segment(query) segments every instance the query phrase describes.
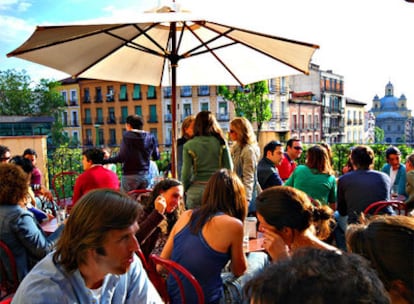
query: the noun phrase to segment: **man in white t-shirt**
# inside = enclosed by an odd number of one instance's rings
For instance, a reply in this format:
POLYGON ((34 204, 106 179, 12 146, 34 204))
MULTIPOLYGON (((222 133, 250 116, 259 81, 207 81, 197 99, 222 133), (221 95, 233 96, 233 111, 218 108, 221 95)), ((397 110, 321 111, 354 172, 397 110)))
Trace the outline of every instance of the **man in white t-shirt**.
POLYGON ((401 153, 399 149, 394 146, 390 146, 386 151, 386 156, 387 164, 385 164, 381 170, 383 172, 390 176, 391 184, 391 192, 403 200, 407 196, 405 188, 406 184, 406 169, 404 164, 401 164, 401 153))

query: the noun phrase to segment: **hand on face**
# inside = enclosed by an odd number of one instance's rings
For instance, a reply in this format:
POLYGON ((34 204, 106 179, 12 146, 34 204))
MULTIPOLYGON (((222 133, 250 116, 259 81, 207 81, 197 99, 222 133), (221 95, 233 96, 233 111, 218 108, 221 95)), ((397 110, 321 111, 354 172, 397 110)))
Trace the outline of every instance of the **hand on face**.
POLYGON ((167 203, 165 197, 161 194, 159 195, 158 195, 154 202, 154 206, 155 208, 160 214, 164 214, 167 208, 167 203))
POLYGON ((280 259, 285 258, 289 256, 289 249, 287 245, 284 241, 282 237, 277 233, 268 229, 263 229, 263 237, 264 235, 263 247, 266 251, 271 257, 273 261, 276 261, 280 259))

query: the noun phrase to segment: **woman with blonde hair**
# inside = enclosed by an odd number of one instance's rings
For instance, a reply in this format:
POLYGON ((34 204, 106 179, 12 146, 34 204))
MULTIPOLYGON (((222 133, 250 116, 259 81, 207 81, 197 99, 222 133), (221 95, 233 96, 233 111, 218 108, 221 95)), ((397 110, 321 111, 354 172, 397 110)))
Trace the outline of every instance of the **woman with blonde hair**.
POLYGON ((258 229, 263 232, 264 240, 263 246, 271 257, 273 261, 290 256, 294 252, 300 248, 307 247, 311 247, 329 250, 339 250, 336 248, 322 241, 330 236, 333 219, 333 211, 327 206, 321 206, 317 207, 312 204, 306 193, 294 188, 287 186, 275 186, 265 190, 256 198, 257 216, 260 224, 258 229))
POLYGON ((181 173, 183 158, 183 147, 186 142, 193 137, 194 132, 194 128, 195 116, 193 115, 188 115, 183 121, 181 127, 181 136, 177 141, 177 169, 179 180, 181 177, 181 173))
POLYGON ((290 186, 303 191, 308 195, 315 204, 329 205, 332 209, 336 209, 337 190, 336 179, 331 164, 330 158, 326 148, 320 145, 314 145, 306 151, 306 165, 299 165, 284 184, 286 186, 290 186))
POLYGON ((257 165, 260 155, 260 150, 257 143, 256 136, 254 133, 253 128, 249 120, 244 117, 235 117, 230 123, 230 138, 233 142, 231 149, 231 154, 233 162, 234 170, 242 181, 246 191, 246 198, 249 204, 249 213, 253 213, 257 210, 254 204, 257 193, 257 177, 256 173, 257 169, 257 165))
POLYGON ((226 168, 232 170, 233 166, 230 153, 223 133, 214 115, 209 111, 202 111, 197 114, 194 124, 194 136, 184 144, 183 153, 183 163, 181 175, 181 179, 184 186, 186 207, 190 209, 195 208, 200 206, 203 192, 210 177, 218 170, 222 168, 226 168))

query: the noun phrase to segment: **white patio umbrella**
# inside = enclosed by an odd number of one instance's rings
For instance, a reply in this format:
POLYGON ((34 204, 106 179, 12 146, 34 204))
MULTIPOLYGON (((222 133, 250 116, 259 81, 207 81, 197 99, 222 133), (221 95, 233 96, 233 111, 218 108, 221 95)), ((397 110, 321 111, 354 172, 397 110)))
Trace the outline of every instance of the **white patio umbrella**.
POLYGON ((235 27, 197 17, 186 11, 177 11, 172 7, 166 6, 138 15, 135 21, 110 24, 95 24, 48 26, 38 26, 30 38, 18 48, 6 56, 16 57, 37 63, 62 71, 76 77, 88 78, 144 84, 158 86, 171 86, 172 90, 171 104, 172 112, 172 173, 176 178, 176 136, 177 130, 176 109, 176 87, 186 85, 244 85, 278 76, 302 72, 307 74, 312 55, 319 46, 312 44, 269 35, 235 27))

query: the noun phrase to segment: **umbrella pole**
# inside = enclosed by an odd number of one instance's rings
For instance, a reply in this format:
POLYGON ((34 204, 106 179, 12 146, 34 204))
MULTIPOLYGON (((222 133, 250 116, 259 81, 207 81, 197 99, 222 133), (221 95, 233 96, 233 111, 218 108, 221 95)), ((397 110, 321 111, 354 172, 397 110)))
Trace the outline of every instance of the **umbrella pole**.
POLYGON ((171 66, 171 73, 172 95, 172 142, 171 165, 171 171, 173 178, 177 178, 178 174, 177 173, 177 157, 176 153, 177 141, 177 112, 176 97, 177 99, 176 90, 176 70, 178 63, 178 59, 176 45, 176 23, 172 22, 170 27, 172 35, 171 34, 172 50, 170 58, 171 66))

